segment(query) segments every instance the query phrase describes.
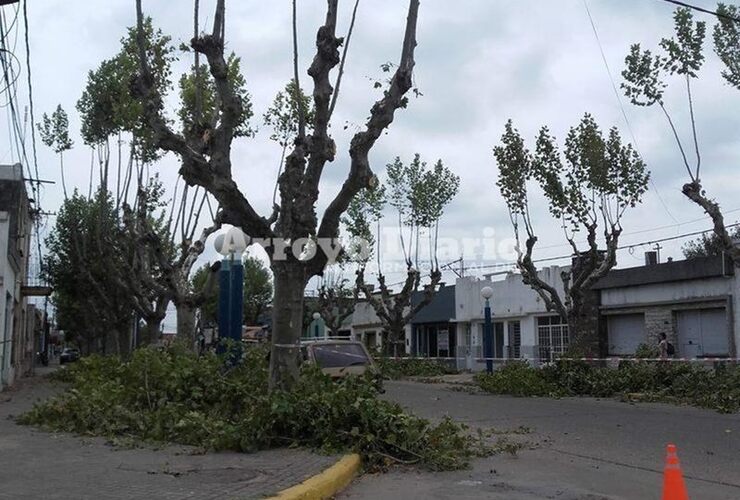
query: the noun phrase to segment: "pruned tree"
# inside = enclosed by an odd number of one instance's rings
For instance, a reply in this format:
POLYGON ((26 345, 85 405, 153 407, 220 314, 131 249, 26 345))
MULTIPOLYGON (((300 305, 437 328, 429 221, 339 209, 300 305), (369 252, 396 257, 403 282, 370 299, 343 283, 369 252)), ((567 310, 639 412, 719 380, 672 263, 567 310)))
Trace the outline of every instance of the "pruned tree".
POLYGON ((338 337, 345 321, 353 315, 358 297, 358 289, 350 285, 350 281, 345 276, 342 268, 335 273, 330 271, 325 272, 317 289, 317 295, 314 305, 315 311, 320 314, 331 337, 338 337))
POLYGON ((42 122, 37 125, 43 143, 59 155, 61 179, 64 199, 67 199, 67 193, 64 172, 64 162, 63 158, 64 152, 69 150, 73 147, 73 142, 69 136, 69 123, 67 114, 60 104, 52 114, 50 118, 45 112, 42 118, 42 122))
POLYGON ((578 347, 589 332, 585 331, 584 304, 591 287, 616 264, 619 239, 622 229, 621 221, 625 211, 639 203, 647 188, 649 174, 644 163, 630 144, 623 144, 617 129, 612 127, 606 139, 591 115, 586 114, 579 124, 569 130, 562 155, 555 139, 545 126, 540 130, 533 153, 528 150, 523 139, 509 119, 499 145, 493 149, 499 171, 498 186, 507 205, 517 244, 518 255, 517 264, 524 282, 537 292, 548 310, 556 313, 569 323, 571 345, 578 347), (531 181, 539 185, 547 201, 550 214, 561 227, 574 255, 574 266, 562 272, 563 293, 540 277, 532 254, 538 240, 531 217, 528 185, 531 181), (520 233, 522 224, 527 235, 522 248, 520 233), (586 237, 586 248, 580 247, 579 235, 586 237), (605 249, 599 249, 599 235, 600 231, 605 249))
MULTIPOLYGON (((314 116, 309 124, 302 106, 298 106, 297 132, 278 182, 280 198, 269 217, 260 216, 233 179, 231 149, 243 105, 229 84, 229 69, 224 53, 225 0, 218 0, 211 33, 195 36, 191 41, 191 47, 206 58, 218 97, 219 111, 215 125, 198 138, 173 132, 163 115, 164 97, 156 86, 146 55, 144 24, 141 0, 136 0, 139 41, 139 76, 132 84, 132 90, 143 104, 147 124, 161 149, 178 153, 182 162, 180 173, 188 185, 199 185, 213 195, 221 206, 223 222, 240 227, 248 236, 272 241, 267 249, 275 281, 273 336, 270 372, 271 387, 289 388, 298 375, 299 342, 304 289, 309 279, 323 272, 336 250, 336 244, 325 244, 338 238, 340 218, 355 194, 364 187, 371 187, 377 182, 369 163, 368 154, 382 133, 392 122, 396 110, 407 105, 406 92, 411 88, 419 0, 410 0, 400 61, 388 87, 373 107, 364 129, 355 134, 349 145, 350 171, 339 192, 329 203, 320 221, 316 213, 320 182, 324 167, 335 159, 337 148, 329 133, 332 103, 338 94, 341 71, 332 87, 330 73, 341 61, 339 49, 345 39, 336 36, 338 1, 328 0, 325 22, 317 32, 316 53, 308 72, 313 81, 314 116), (304 246, 313 258, 285 253, 285 243, 293 244, 312 241, 304 246)), ((294 79, 297 89, 301 89, 298 69, 295 2, 293 7, 294 79)))
MULTIPOLYGON (((680 7, 674 11, 674 37, 661 39, 660 43, 661 53, 655 54, 649 50, 643 50, 639 44, 632 45, 625 59, 625 68, 622 73, 625 80, 621 86, 633 105, 650 107, 656 104, 663 112, 676 143, 690 181, 682 186, 682 193, 706 212, 712 220, 714 232, 726 253, 740 266, 740 248, 734 243, 725 223, 719 204, 705 193, 701 178, 702 157, 697 130, 692 92, 692 82, 696 79, 705 59, 703 48, 706 31, 706 23, 702 21, 694 22, 691 10, 687 7, 680 7), (665 76, 676 76, 682 80, 687 99, 695 160, 690 160, 690 148, 684 143, 664 101, 664 94, 667 87, 665 76)), ((722 73, 726 82, 740 91, 740 21, 740 7, 719 3, 717 12, 719 21, 714 28, 713 34, 715 51, 726 68, 722 73)))
MULTIPOLYGON (((454 174, 439 160, 430 169, 417 153, 411 162, 404 164, 399 157, 387 166, 389 203, 397 212, 398 232, 406 266, 406 277, 400 290, 395 292, 387 282, 380 260, 380 245, 377 250, 378 264, 378 291, 368 285, 365 278, 365 265, 361 261, 356 277, 356 287, 360 290, 383 324, 383 336, 382 341, 384 352, 398 355, 404 348, 404 330, 409 321, 432 300, 442 277, 436 254, 439 222, 446 207, 456 195, 459 188, 459 177, 454 174), (428 242, 429 271, 429 282, 423 285, 421 300, 412 304, 412 297, 422 286, 422 273, 420 262, 421 246, 428 242), (427 241, 422 241, 421 232, 426 231, 427 241)), ((354 215, 353 220, 346 220, 347 230, 352 236, 372 241, 370 230, 373 222, 378 223, 381 215, 385 192, 377 190, 360 193, 353 202, 352 208, 348 213, 354 215)))

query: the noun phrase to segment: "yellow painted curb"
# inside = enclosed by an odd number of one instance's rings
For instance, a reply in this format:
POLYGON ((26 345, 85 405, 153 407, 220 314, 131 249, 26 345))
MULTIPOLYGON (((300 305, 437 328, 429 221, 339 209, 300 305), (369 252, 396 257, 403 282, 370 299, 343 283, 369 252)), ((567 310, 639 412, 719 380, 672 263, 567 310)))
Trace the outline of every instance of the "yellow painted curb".
POLYGON ((293 487, 280 491, 277 495, 267 500, 321 500, 330 498, 335 495, 350 483, 359 470, 361 464, 361 460, 358 454, 347 454, 336 463, 322 472, 293 487))

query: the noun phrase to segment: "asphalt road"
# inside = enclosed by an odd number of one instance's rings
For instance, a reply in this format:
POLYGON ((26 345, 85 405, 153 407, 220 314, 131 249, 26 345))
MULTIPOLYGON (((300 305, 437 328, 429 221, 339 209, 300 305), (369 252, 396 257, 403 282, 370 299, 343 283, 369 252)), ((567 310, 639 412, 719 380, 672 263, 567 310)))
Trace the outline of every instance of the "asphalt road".
POLYGON ((400 469, 381 475, 365 475, 352 484, 339 498, 351 499, 368 498, 416 498, 573 499, 660 499, 666 443, 676 444, 691 499, 740 499, 740 414, 726 415, 695 408, 646 403, 631 404, 617 401, 582 398, 551 399, 547 398, 519 398, 459 392, 442 385, 402 381, 387 383, 387 398, 397 401, 418 415, 433 419, 448 415, 471 426, 504 430, 525 426, 533 430, 525 438, 537 444, 534 449, 521 450, 515 457, 501 455, 477 460, 469 470, 433 474, 413 469, 400 469))

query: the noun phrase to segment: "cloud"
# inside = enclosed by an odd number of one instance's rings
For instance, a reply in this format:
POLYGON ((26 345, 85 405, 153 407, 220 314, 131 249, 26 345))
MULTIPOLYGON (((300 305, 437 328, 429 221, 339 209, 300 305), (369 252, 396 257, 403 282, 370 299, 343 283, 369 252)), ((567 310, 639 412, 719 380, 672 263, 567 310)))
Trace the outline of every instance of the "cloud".
MULTIPOLYGON (((500 136, 506 119, 512 118, 529 141, 541 125, 548 125, 560 140, 586 111, 592 112, 604 130, 616 124, 626 139, 632 140, 581 0, 550 2, 527 0, 512 2, 426 0, 421 4, 415 82, 424 96, 410 99, 409 108, 398 112, 387 134, 382 135, 370 158, 377 173, 396 155, 409 159, 417 151, 430 161, 439 157, 461 177, 461 191, 449 208, 439 231, 446 236, 478 235, 483 227, 493 227, 497 234, 512 234, 507 213, 495 184, 497 174, 491 151, 500 136)), ((119 40, 135 19, 131 0, 108 0, 104 8, 93 8, 85 1, 40 0, 29 7, 36 119, 60 103, 68 110, 77 147, 66 157, 68 182, 86 191, 91 153, 82 145, 74 104, 80 96, 88 71, 117 52, 119 40)), ((332 132, 338 147, 337 159, 327 167, 321 186, 320 211, 338 190, 349 169, 348 143, 357 126, 361 128, 378 93, 372 89, 372 80, 383 76, 378 65, 398 59, 405 18, 405 1, 377 0, 361 3, 332 132)), ((228 48, 242 57, 242 66, 254 104, 256 122, 292 74, 289 3, 245 1, 229 2, 227 17, 228 48)), ((719 61, 707 50, 708 63, 693 88, 704 168, 702 178, 708 191, 728 210, 740 206, 735 200, 739 165, 740 92, 727 86, 719 75, 719 61)), ((621 98, 640 151, 653 173, 654 184, 642 204, 625 216, 625 233, 703 217, 701 212, 679 193, 686 176, 669 128, 659 110, 634 107, 621 98)), ((661 2, 588 0, 612 77, 619 86, 624 56, 633 41, 652 47, 670 33, 672 8, 661 2)), ((235 179, 259 212, 269 212, 280 152, 263 126, 257 138, 236 142, 232 156, 235 179)), ((143 4, 156 23, 178 43, 188 41, 192 34, 191 2, 148 2, 143 4)), ((301 80, 307 89, 311 82, 305 71, 313 55, 314 32, 324 17, 322 2, 299 2, 301 80)), ((690 145, 686 99, 679 81, 671 81, 666 102, 681 130, 683 139, 690 145)), ((562 235, 541 201, 537 203, 535 217, 543 247, 562 244, 562 235)), ((42 178, 60 181, 56 156, 39 144, 39 166, 42 178)), ((174 185, 179 161, 170 154, 156 167, 168 187, 174 185)), ((44 210, 56 210, 62 199, 59 184, 44 189, 44 210)), ((706 226, 699 223, 647 233, 653 238, 706 226)), ((205 29, 212 20, 213 1, 201 1, 201 24, 205 29)), ((346 31, 353 2, 340 3, 340 33, 346 31)), ((664 255, 680 256, 681 241, 665 243, 664 255)), ((9 148, 6 134, 0 134, 0 156, 9 148)), ((541 256, 557 255, 561 248, 543 249, 541 256)), ((185 71, 190 63, 185 55, 176 72, 185 71)), ((625 253, 620 266, 637 262, 625 253)), ((625 240, 639 242, 649 238, 638 234, 625 240)), ((713 1, 696 2, 712 8, 713 1)))

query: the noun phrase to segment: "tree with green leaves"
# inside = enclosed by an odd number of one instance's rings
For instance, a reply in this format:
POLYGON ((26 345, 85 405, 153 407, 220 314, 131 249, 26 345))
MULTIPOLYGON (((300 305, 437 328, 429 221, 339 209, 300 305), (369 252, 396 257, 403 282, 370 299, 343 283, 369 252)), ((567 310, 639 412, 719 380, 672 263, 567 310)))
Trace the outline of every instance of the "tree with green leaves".
POLYGON ((365 277, 365 265, 361 261, 356 277, 356 284, 383 324, 382 342, 385 352, 397 355, 405 349, 404 336, 405 327, 417 313, 431 301, 441 280, 441 274, 436 253, 437 247, 439 222, 445 209, 459 190, 459 177, 452 173, 439 159, 430 169, 417 153, 411 162, 405 163, 398 157, 387 166, 387 196, 385 189, 361 193, 354 201, 348 214, 353 216, 352 220, 345 218, 346 229, 352 237, 373 241, 370 229, 373 223, 379 223, 385 199, 396 211, 399 236, 406 266, 406 277, 400 290, 395 292, 387 283, 380 260, 380 249, 378 244, 378 291, 367 285, 365 277), (422 299, 412 305, 412 296, 422 287, 421 246, 428 243, 428 254, 430 267, 429 282, 423 285, 422 299), (422 237, 422 232, 426 233, 426 243, 422 237))
MULTIPOLYGON (((697 129, 691 83, 696 79, 705 59, 703 48, 706 34, 706 22, 694 20, 692 12, 688 7, 680 7, 674 11, 674 36, 660 40, 661 53, 655 53, 650 50, 643 50, 639 44, 632 45, 625 59, 622 88, 632 104, 647 107, 657 105, 663 113, 677 145, 684 166, 688 174, 689 181, 683 185, 682 191, 685 196, 704 210, 712 218, 714 232, 726 253, 740 266, 740 248, 732 242, 732 237, 725 225, 719 204, 707 195, 701 181, 702 161, 697 129), (664 100, 668 77, 677 77, 684 89, 687 101, 692 135, 692 148, 696 160, 689 160, 690 150, 681 137, 664 100)), ((713 36, 715 52, 725 67, 721 74, 729 85, 740 90, 740 22, 735 21, 740 17, 740 7, 720 3, 717 10, 718 22, 714 27, 713 36)))
POLYGON ((637 205, 648 188, 649 173, 644 163, 630 144, 623 144, 617 129, 613 127, 605 138, 592 116, 587 113, 578 125, 570 129, 561 152, 547 127, 543 127, 539 132, 533 153, 526 147, 525 141, 509 119, 500 143, 493 149, 499 171, 498 186, 507 205, 517 244, 518 255, 517 264, 524 282, 537 292, 548 310, 556 313, 569 323, 571 345, 579 347, 592 340, 584 315, 584 305, 591 287, 617 263, 616 253, 622 229, 621 221, 626 210, 637 205), (528 184, 536 183, 546 198, 551 216, 561 227, 574 255, 574 266, 561 272, 562 290, 540 277, 533 256, 533 251, 538 240, 531 216, 528 184), (520 235, 522 224, 527 237, 522 248, 520 235), (579 247, 581 234, 586 238, 586 249, 579 247), (603 236, 604 250, 599 250, 599 233, 603 236))
POLYGON ((124 239, 119 219, 110 195, 100 190, 92 200, 75 192, 64 201, 59 211, 54 227, 45 241, 48 253, 45 259, 43 272, 47 281, 53 289, 52 301, 55 306, 57 323, 65 333, 65 339, 76 343, 87 353, 99 352, 125 355, 130 351, 131 343, 130 333, 134 307, 129 292, 117 283, 117 276, 113 268, 117 263, 130 257, 130 248, 123 244, 124 239))
MULTIPOLYGON (((165 152, 154 140, 153 131, 145 124, 143 103, 131 95, 130 85, 138 73, 139 61, 138 28, 130 28, 121 42, 121 51, 89 74, 86 89, 78 104, 82 119, 82 133, 85 143, 97 150, 100 166, 100 182, 104 189, 108 188, 109 143, 115 138, 118 145, 118 170, 116 178, 116 204, 126 216, 128 236, 137 243, 136 261, 124 267, 131 292, 136 297, 137 311, 145 318, 163 317, 168 304, 173 302, 177 311, 177 335, 186 345, 195 346, 195 312, 203 298, 190 287, 190 274, 195 263, 204 250, 207 238, 221 227, 217 207, 212 207, 210 196, 203 188, 181 185, 180 178, 169 196, 169 203, 159 203, 168 196, 164 191, 157 193, 155 202, 146 186, 149 169, 165 152), (128 166, 122 167, 122 145, 127 142, 129 150, 128 166), (199 227, 204 212, 210 214, 212 222, 204 227, 199 227), (156 212, 156 216, 147 215, 146 205, 156 212)), ((183 136, 205 141, 218 120, 219 104, 216 83, 206 65, 200 64, 196 61, 188 73, 181 76, 178 87, 180 104, 176 112, 183 136)), ((150 18, 142 20, 142 42, 147 65, 151 70, 151 85, 164 95, 172 89, 171 66, 176 57, 170 38, 154 27, 150 18)), ((229 73, 227 81, 241 109, 234 131, 235 137, 250 137, 255 134, 249 122, 252 114, 250 97, 241 71, 239 58, 232 54, 226 60, 229 73)))
MULTIPOLYGON (((273 291, 271 273, 259 258, 248 255, 243 260, 244 271, 243 288, 243 322, 247 325, 258 325, 261 317, 271 302, 273 291)), ((191 280, 191 286, 194 292, 200 294, 203 299, 199 304, 201 319, 204 323, 217 324, 218 320, 218 281, 211 278, 217 270, 212 266, 205 264, 196 270, 191 280)))
POLYGON ((269 270, 260 259, 248 255, 243 259, 244 271, 244 322, 248 325, 257 325, 261 316, 265 311, 271 302, 273 293, 272 278, 269 270))
MULTIPOLYGON (((721 240, 715 233, 709 235, 703 234, 698 238, 688 242, 682 246, 682 253, 686 259, 694 259, 703 257, 716 256, 721 255, 726 253, 726 249, 721 240)), ((740 226, 736 222, 733 228, 729 231, 730 237, 736 241, 740 241, 740 226)))
MULTIPOLYGON (((348 40, 354 23, 350 23, 347 40, 336 36, 338 0, 328 0, 325 20, 316 36, 316 52, 307 74, 313 79, 313 116, 309 117, 301 105, 297 106, 298 116, 294 117, 297 133, 291 145, 278 181, 279 201, 268 216, 260 216, 234 180, 231 150, 243 108, 242 102, 229 84, 229 68, 224 54, 225 36, 225 0, 217 0, 212 32, 196 34, 190 43, 192 49, 206 58, 218 97, 218 117, 215 126, 200 137, 175 132, 162 114, 164 95, 157 87, 146 54, 144 19, 141 0, 137 0, 139 76, 131 87, 146 112, 146 125, 152 132, 160 148, 178 154, 183 162, 180 172, 187 184, 200 186, 213 195, 221 207, 222 221, 241 228, 250 237, 273 242, 267 249, 274 278, 273 338, 270 373, 271 388, 290 388, 297 378, 299 361, 304 291, 309 279, 320 274, 333 259, 335 245, 320 244, 335 241, 339 235, 340 218, 361 188, 372 187, 378 182, 370 166, 369 152, 393 120, 396 110, 407 105, 406 93, 411 87, 419 0, 410 0, 400 60, 383 95, 372 107, 366 125, 354 135, 349 145, 349 172, 340 190, 328 203, 320 220, 317 214, 320 181, 325 167, 335 160, 337 147, 330 134, 330 122, 340 85, 347 50, 340 56, 339 47, 348 40), (303 252, 284 252, 283 242, 293 243, 305 241, 311 258, 303 257, 303 252), (330 74, 338 65, 339 70, 333 86, 330 74)), ((298 103, 301 90, 298 52, 296 8, 293 2, 293 77, 298 103)))
POLYGON ((61 180, 62 184, 64 198, 67 199, 67 193, 64 172, 64 167, 63 154, 72 148, 73 142, 69 136, 69 123, 67 114, 60 104, 52 114, 50 118, 45 112, 42 118, 42 122, 37 125, 43 143, 59 155, 61 180))

